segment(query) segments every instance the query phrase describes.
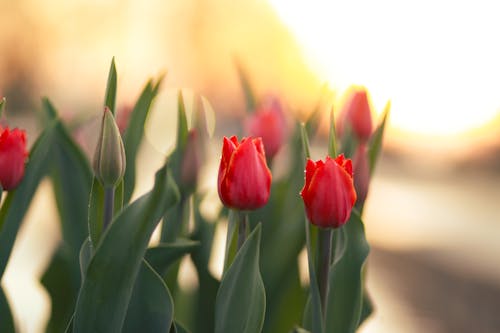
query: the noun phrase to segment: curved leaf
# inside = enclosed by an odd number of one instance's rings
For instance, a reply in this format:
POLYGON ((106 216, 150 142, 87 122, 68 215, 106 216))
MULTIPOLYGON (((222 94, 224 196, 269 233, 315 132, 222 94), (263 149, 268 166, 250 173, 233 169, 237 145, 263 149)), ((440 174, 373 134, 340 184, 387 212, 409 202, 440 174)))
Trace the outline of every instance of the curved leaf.
POLYGON ((0 332, 15 332, 14 320, 13 319, 12 314, 10 310, 9 304, 1 286, 0 287, 0 319, 1 317, 0 324, 0 332))
POLYGON ((386 105, 384 109, 382 121, 373 134, 370 140, 368 153, 369 159, 370 174, 372 175, 374 171, 376 164, 378 158, 382 149, 382 145, 383 137, 385 130, 386 123, 388 118, 391 106, 390 100, 386 105))
POLYGON ((157 272, 161 275, 163 275, 169 267, 172 264, 186 254, 192 252, 195 248, 199 246, 199 242, 189 241, 178 241, 173 243, 161 243, 155 247, 148 248, 146 253, 145 258, 148 262, 154 269, 157 272))
POLYGON ((146 333, 167 332, 170 328, 172 323, 174 311, 173 301, 169 291, 165 283, 155 270, 150 266, 146 260, 143 260, 139 273, 136 279, 122 332, 127 333, 134 333, 139 332, 146 333))
POLYGON ((144 136, 144 125, 145 123, 152 104, 157 94, 163 79, 162 75, 155 84, 153 80, 149 80, 143 90, 130 115, 127 127, 123 136, 123 140, 126 158, 126 168, 124 178, 124 203, 128 203, 132 195, 135 186, 136 168, 136 159, 139 148, 140 145, 144 136))
POLYGON ((224 275, 216 298, 215 321, 215 333, 229 333, 233 332, 248 333, 254 333, 261 332, 264 320, 265 312, 265 292, 263 282, 260 273, 259 266, 261 226, 260 223, 250 235, 237 254, 232 264, 224 275))
POLYGON ((25 175, 19 186, 13 191, 9 192, 0 210, 0 281, 4 272, 21 223, 30 204, 36 190, 41 180, 47 172, 50 163, 48 163, 49 155, 49 151, 54 141, 54 132, 55 122, 51 122, 37 140, 31 150, 29 160, 25 170, 25 175))
POLYGON ((369 251, 369 246, 365 237, 363 222, 362 222, 358 213, 353 211, 349 220, 343 228, 346 228, 347 243, 344 255, 330 268, 330 291, 328 297, 326 329, 327 332, 355 332, 359 324, 362 308, 363 286, 362 270, 369 251))
POLYGON ((154 188, 149 192, 128 206, 121 212, 103 235, 89 264, 77 302, 73 328, 74 333, 85 332, 120 332, 125 318, 127 309, 137 275, 150 238, 156 226, 167 209, 178 201, 179 195, 178 190, 165 165, 156 174, 154 188))

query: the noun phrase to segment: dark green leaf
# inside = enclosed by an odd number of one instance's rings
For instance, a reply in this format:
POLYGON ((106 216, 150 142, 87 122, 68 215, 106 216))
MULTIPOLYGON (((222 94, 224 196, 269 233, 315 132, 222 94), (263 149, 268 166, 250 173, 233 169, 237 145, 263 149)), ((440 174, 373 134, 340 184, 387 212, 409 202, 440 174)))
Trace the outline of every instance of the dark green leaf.
POLYGON ((10 310, 9 304, 3 291, 2 287, 0 285, 0 319, 1 317, 0 324, 0 332, 16 332, 13 319, 12 314, 10 310))
POLYGON ((135 186, 136 168, 136 159, 138 151, 144 135, 144 125, 146 121, 153 102, 157 94, 163 79, 162 75, 155 84, 152 80, 148 81, 134 107, 132 111, 123 137, 126 159, 126 168, 124 178, 124 203, 128 203, 132 195, 135 186))
POLYGON ((365 320, 373 313, 373 303, 370 296, 369 295, 366 290, 364 290, 363 297, 363 303, 362 307, 361 316, 358 327, 362 325, 365 320))
POLYGON ((129 205, 116 217, 114 221, 102 236, 89 265, 79 294, 74 321, 74 332, 103 332, 112 333, 121 331, 134 284, 148 243, 153 232, 166 210, 177 202, 179 195, 178 190, 165 165, 156 173, 154 189, 129 205))
POLYGON ((224 261, 223 270, 225 272, 233 262, 235 257, 237 253, 237 234, 239 227, 238 220, 238 216, 235 210, 230 210, 229 213, 228 220, 227 233, 226 240, 224 261))
POLYGON ((80 274, 76 262, 75 264, 73 250, 67 244, 62 243, 56 251, 50 263, 41 280, 41 282, 49 294, 51 299, 51 316, 46 328, 46 333, 54 333, 63 332, 73 314, 77 296, 80 285, 80 274))
POLYGON ((127 333, 135 333, 139 332, 148 333, 167 332, 171 326, 173 318, 174 310, 173 300, 167 287, 162 279, 154 269, 148 264, 146 260, 143 260, 134 286, 122 332, 127 333))
POLYGON ((261 331, 263 325, 265 313, 265 292, 263 282, 260 274, 259 267, 261 226, 259 224, 249 236, 237 254, 232 264, 223 276, 219 290, 216 297, 215 324, 215 333, 222 333, 235 332, 246 333, 256 333, 261 331))
POLYGON ((383 117, 381 122, 373 134, 370 140, 369 147, 369 153, 368 151, 369 160, 370 174, 372 175, 374 171, 378 157, 379 157, 382 147, 383 135, 384 135, 386 123, 388 118, 391 106, 390 101, 388 101, 384 109, 383 117))
POLYGON ((145 258, 152 267, 162 276, 173 263, 184 255, 189 253, 199 246, 198 242, 183 240, 185 241, 179 241, 172 243, 161 243, 153 248, 148 248, 146 253, 145 258))
POLYGON ((92 181, 92 172, 89 162, 79 146, 74 141, 63 124, 59 120, 55 109, 48 99, 44 98, 42 101, 43 108, 49 120, 56 121, 55 134, 55 138, 51 150, 51 176, 58 210, 60 217, 64 242, 68 244, 71 248, 76 262, 80 246, 88 234, 88 221, 87 217, 88 209, 88 197, 90 192, 92 181))
POLYGON ((333 107, 332 107, 330 115, 330 124, 329 135, 329 139, 328 143, 329 143, 328 149, 328 153, 330 157, 334 158, 337 156, 336 137, 335 123, 334 118, 334 114, 333 107))
POLYGON ((365 238, 364 227, 358 213, 353 211, 349 220, 344 226, 347 236, 347 246, 343 256, 336 264, 331 266, 330 273, 330 290, 328 298, 326 332, 355 332, 358 326, 360 319, 362 307, 363 285, 362 271, 369 251, 369 246, 365 238))
POLYGON ((106 88, 105 101, 104 106, 109 108, 114 116, 115 114, 116 97, 117 87, 117 74, 114 57, 113 56, 108 75, 108 79, 106 88))
POLYGON ((92 242, 88 236, 87 238, 82 245, 79 253, 79 257, 80 271, 82 279, 82 281, 84 277, 89 264, 93 254, 92 242))
POLYGON ((26 166, 24 177, 20 184, 15 190, 8 193, 0 211, 0 281, 6 266, 21 223, 29 206, 41 179, 46 175, 49 165, 49 151, 54 141, 54 132, 55 122, 51 122, 37 140, 31 150, 29 160, 26 166))
POLYGON ((171 333, 191 333, 185 327, 178 322, 176 321, 175 320, 171 327, 170 332, 171 333))
POLYGON ((186 144, 188 136, 188 126, 186 113, 184 100, 183 98, 182 91, 178 91, 178 120, 177 129, 176 150, 183 150, 186 144))
POLYGON ((113 216, 115 216, 119 214, 123 208, 124 200, 124 182, 122 179, 116 187, 115 186, 114 205, 114 209, 113 216))

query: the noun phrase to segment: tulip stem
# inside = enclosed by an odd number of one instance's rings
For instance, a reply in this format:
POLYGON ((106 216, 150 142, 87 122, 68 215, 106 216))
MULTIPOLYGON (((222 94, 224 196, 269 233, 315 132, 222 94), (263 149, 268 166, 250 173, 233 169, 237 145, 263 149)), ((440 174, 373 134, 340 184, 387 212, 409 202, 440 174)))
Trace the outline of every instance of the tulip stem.
POLYGON ((242 247, 244 242, 245 242, 246 236, 246 231, 248 223, 248 215, 245 211, 241 211, 238 213, 239 217, 238 236, 237 248, 238 250, 242 247))
POLYGON ((329 272, 331 260, 332 238, 332 228, 325 228, 327 229, 320 228, 318 235, 319 246, 318 251, 319 260, 318 271, 318 283, 320 295, 322 309, 323 321, 326 317, 326 312, 327 298, 329 286, 329 272))
POLYGON ((115 189, 112 185, 112 187, 106 187, 105 189, 104 206, 104 216, 102 232, 103 234, 109 225, 110 224, 113 217, 114 205, 115 189))

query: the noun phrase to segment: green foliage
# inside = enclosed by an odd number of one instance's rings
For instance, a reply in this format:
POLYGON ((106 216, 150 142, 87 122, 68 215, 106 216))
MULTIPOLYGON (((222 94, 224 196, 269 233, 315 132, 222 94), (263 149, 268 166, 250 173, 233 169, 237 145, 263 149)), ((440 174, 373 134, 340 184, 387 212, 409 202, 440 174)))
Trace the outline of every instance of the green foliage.
POLYGON ((350 220, 342 227, 346 229, 346 248, 343 255, 330 269, 330 291, 328 297, 326 329, 327 332, 355 332, 359 324, 362 310, 363 290, 363 270, 364 264, 369 252, 369 246, 366 240, 365 236, 363 223, 358 213, 353 210, 350 220))
POLYGON ((154 247, 148 248, 146 253, 145 258, 148 262, 154 269, 158 273, 163 276, 171 265, 176 261, 181 258, 186 254, 190 253, 200 245, 198 242, 186 240, 179 240, 173 243, 161 243, 154 247))
POLYGON ((128 203, 132 195, 135 186, 136 170, 136 160, 138 151, 144 137, 144 125, 146 121, 153 102, 158 93, 160 87, 164 77, 162 75, 156 82, 152 79, 148 81, 141 93, 139 98, 132 111, 125 131, 123 135, 123 140, 125 149, 126 161, 126 168, 124 178, 124 203, 128 203))
POLYGON ((378 158, 382 149, 382 145, 383 137, 385 130, 386 123, 389 116, 391 106, 390 102, 387 102, 386 106, 385 106, 381 123, 379 125, 373 134, 369 144, 369 160, 370 174, 372 175, 374 171, 376 164, 378 158))
POLYGON ((259 269, 261 227, 259 224, 249 236, 237 254, 234 261, 224 275, 216 298, 215 323, 215 333, 222 333, 237 332, 246 333, 253 333, 260 332, 263 326, 265 311, 265 293, 264 286, 259 269))
POLYGON ((115 114, 116 97, 117 87, 117 74, 115 62, 114 58, 113 56, 111 63, 107 82, 105 98, 104 107, 108 107, 111 111, 114 116, 115 114))
POLYGON ((1 317, 0 324, 0 332, 13 332, 17 331, 15 329, 14 322, 7 299, 1 286, 0 287, 0 319, 1 317))
POLYGON ((116 217, 114 222, 103 235, 88 266, 78 298, 74 321, 73 332, 120 332, 122 328, 135 280, 139 271, 147 245, 152 233, 166 210, 177 202, 179 194, 177 188, 165 165, 156 174, 154 188, 149 192, 128 206, 116 217))

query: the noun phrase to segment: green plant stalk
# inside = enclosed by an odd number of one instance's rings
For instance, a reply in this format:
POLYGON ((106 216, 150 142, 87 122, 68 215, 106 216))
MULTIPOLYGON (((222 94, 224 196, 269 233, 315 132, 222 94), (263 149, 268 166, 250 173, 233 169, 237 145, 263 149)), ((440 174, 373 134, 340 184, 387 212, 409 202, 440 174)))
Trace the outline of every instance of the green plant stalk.
POLYGON ((114 207, 115 187, 113 186, 114 187, 109 187, 105 188, 104 207, 104 211, 103 228, 102 232, 103 234, 111 222, 113 217, 114 207))
POLYGON ((238 252, 240 249, 243 245, 246 239, 247 233, 248 218, 248 214, 244 211, 239 211, 238 214, 239 225, 238 226, 238 237, 237 246, 238 252))
POLYGON ((324 229, 320 227, 318 234, 318 262, 318 283, 322 309, 323 321, 327 320, 326 319, 326 308, 328 295, 329 283, 329 272, 331 260, 332 246, 332 233, 333 229, 329 228, 324 229))

